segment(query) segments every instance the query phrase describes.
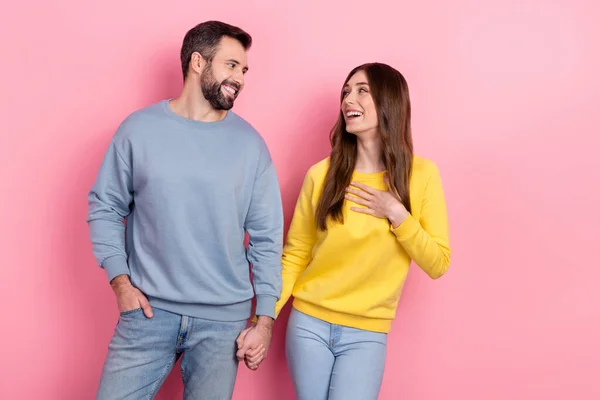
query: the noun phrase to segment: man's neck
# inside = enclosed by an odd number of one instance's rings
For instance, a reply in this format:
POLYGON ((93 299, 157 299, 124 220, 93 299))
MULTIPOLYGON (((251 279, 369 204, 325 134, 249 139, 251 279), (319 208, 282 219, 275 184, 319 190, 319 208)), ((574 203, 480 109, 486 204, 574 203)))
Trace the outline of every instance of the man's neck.
POLYGON ((217 110, 213 108, 207 100, 203 97, 201 92, 196 87, 192 88, 190 84, 184 85, 184 86, 184 88, 179 97, 169 102, 169 104, 173 112, 185 118, 201 122, 216 122, 224 119, 227 114, 227 110, 217 110))

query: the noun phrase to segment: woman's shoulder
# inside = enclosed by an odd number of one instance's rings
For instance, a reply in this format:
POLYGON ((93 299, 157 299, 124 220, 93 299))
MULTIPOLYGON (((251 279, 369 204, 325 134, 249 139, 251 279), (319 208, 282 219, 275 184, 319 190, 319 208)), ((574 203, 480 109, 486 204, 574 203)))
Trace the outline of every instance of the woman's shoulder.
POLYGON ((413 157, 412 176, 415 177, 425 178, 426 179, 434 175, 439 173, 436 163, 429 159, 418 155, 414 155, 413 157))
POLYGON ((314 182, 320 180, 325 177, 329 167, 330 161, 330 156, 312 165, 308 170, 306 174, 307 178, 311 178, 314 182))

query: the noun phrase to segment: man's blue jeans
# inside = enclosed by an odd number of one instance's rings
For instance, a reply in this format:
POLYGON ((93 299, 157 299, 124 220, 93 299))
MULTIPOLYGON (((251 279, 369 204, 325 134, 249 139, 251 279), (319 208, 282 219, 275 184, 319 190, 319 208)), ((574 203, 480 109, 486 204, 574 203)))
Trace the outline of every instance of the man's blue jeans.
POLYGON ((147 318, 141 309, 121 313, 106 359, 97 396, 98 400, 152 399, 168 375, 178 358, 182 356, 181 365, 184 388, 184 399, 221 400, 231 400, 238 368, 236 339, 241 331, 246 327, 247 321, 229 322, 210 321, 171 313, 161 309, 153 308, 154 318, 147 318))

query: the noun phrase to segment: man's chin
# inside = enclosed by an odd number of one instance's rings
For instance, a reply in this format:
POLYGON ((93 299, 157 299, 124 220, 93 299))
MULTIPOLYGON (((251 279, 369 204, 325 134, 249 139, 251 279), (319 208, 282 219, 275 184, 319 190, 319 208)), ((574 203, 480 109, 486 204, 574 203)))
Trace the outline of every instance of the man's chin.
POLYGON ((217 101, 215 102, 211 102, 212 107, 216 110, 228 111, 229 110, 233 107, 234 103, 232 100, 231 102, 225 101, 217 101))
POLYGON ((233 108, 234 102, 232 101, 230 102, 220 102, 219 107, 220 110, 224 110, 227 111, 233 108))

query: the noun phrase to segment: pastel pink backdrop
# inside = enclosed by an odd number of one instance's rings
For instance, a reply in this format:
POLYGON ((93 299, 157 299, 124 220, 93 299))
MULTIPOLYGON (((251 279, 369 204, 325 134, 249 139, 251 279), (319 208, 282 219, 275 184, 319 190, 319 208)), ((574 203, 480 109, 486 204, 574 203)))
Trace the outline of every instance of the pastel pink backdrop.
MULTIPOLYGON (((3 7, 0 26, 1 47, 0 148, 1 343, 0 390, 1 399, 90 399, 94 396, 106 351, 117 317, 116 304, 104 274, 93 261, 86 223, 86 196, 114 130, 125 116, 136 109, 177 94, 182 84, 177 54, 185 31, 200 21, 217 18, 246 28, 256 40, 250 55, 251 71, 235 110, 258 128, 269 143, 280 177, 288 224, 306 168, 328 154, 328 132, 337 114, 337 95, 349 69, 366 61, 388 62, 404 73, 410 85, 413 108, 413 130, 416 152, 438 162, 447 194, 454 254, 451 269, 441 280, 431 281, 416 267, 409 275, 391 334, 381 400, 599 399, 600 311, 598 294, 600 234, 599 54, 598 2, 569 0, 541 1, 306 1, 289 5, 282 1, 173 2, 112 0, 99 2, 12 2, 3 7)), ((241 366, 234 399, 294 399, 284 356, 284 333, 289 307, 277 323, 270 357, 255 374, 241 366)), ((179 398, 182 392, 178 366, 158 395, 159 399, 179 398)))

